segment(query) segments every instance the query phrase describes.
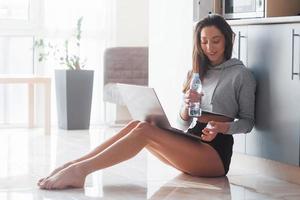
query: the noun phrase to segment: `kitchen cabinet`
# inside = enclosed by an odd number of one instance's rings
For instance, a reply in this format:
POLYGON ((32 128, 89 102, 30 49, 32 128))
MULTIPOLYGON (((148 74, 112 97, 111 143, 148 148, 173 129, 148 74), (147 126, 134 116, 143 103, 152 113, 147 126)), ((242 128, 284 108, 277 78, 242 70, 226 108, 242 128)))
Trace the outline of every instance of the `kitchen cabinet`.
POLYGON ((253 73, 257 81, 256 104, 256 121, 255 126, 251 133, 246 135, 245 140, 245 150, 247 154, 261 157, 299 166, 300 118, 300 79, 299 75, 300 57, 300 24, 274 24, 270 25, 247 25, 246 38, 247 48, 243 49, 240 43, 240 56, 243 61, 243 55, 246 57, 246 64, 253 73))

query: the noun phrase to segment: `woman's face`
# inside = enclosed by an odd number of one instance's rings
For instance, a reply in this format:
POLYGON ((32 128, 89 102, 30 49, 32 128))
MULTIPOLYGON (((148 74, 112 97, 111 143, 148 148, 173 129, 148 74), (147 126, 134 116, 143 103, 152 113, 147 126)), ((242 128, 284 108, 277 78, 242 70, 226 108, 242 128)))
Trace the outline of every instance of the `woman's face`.
POLYGON ((225 38, 223 34, 221 33, 219 29, 214 26, 207 26, 209 27, 204 27, 201 31, 201 47, 204 53, 208 58, 210 61, 211 65, 216 65, 221 64, 224 60, 225 42, 225 38))

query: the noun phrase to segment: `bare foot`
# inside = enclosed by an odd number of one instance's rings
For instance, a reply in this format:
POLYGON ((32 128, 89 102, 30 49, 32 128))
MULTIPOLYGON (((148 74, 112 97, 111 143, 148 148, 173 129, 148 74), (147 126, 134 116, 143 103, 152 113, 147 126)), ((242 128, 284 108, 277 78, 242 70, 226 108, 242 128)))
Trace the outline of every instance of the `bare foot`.
POLYGON ((48 178, 49 178, 55 174, 63 169, 67 168, 68 167, 72 164, 74 164, 74 162, 68 162, 63 165, 57 168, 50 173, 51 174, 46 177, 39 179, 38 183, 37 184, 39 187, 40 185, 40 183, 48 178))
POLYGON ((77 164, 73 164, 68 167, 64 169, 63 169, 52 176, 43 180, 39 185, 41 189, 51 190, 56 189, 75 188, 82 188, 84 185, 85 179, 87 174, 83 173, 83 171, 77 164))

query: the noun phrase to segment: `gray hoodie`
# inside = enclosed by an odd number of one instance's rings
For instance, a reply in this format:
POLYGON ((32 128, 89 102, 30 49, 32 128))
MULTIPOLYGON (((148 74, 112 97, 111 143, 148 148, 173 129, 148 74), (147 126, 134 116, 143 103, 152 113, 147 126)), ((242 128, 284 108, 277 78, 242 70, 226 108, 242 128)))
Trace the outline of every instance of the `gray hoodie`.
POLYGON ((202 111, 226 116, 235 119, 235 121, 231 122, 229 131, 225 134, 246 133, 251 131, 254 125, 255 94, 256 82, 252 74, 244 65, 240 60, 233 58, 217 66, 213 66, 209 67, 207 73, 206 73, 202 82, 203 91, 204 95, 201 103, 202 111))

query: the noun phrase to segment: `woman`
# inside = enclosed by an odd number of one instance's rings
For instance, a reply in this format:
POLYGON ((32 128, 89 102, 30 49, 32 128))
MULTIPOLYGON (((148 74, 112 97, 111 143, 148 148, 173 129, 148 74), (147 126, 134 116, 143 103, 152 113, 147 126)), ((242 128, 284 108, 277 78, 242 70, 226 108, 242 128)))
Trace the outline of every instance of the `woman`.
POLYGON ((197 24, 195 28, 194 38, 193 61, 193 71, 199 73, 202 80, 203 90, 202 94, 192 92, 189 88, 189 84, 191 77, 191 72, 188 73, 188 77, 183 90, 184 94, 184 102, 179 115, 182 121, 188 124, 192 121, 188 114, 188 107, 190 102, 201 100, 201 104, 203 112, 201 116, 197 118, 197 122, 195 126, 187 131, 201 136, 201 141, 197 141, 168 132, 152 125, 146 122, 133 121, 126 125, 122 130, 88 154, 76 160, 69 162, 53 171, 48 177, 40 179, 37 185, 42 189, 61 189, 69 187, 83 187, 87 175, 95 171, 109 167, 133 157, 144 148, 148 149, 152 153, 163 162, 183 172, 193 176, 212 177, 224 176, 228 173, 232 151, 233 139, 232 134, 237 133, 245 133, 250 132, 254 124, 255 81, 252 75, 241 62, 236 59, 231 59, 233 43, 233 33, 230 27, 222 17, 217 15, 209 15, 197 24), (209 122, 210 126, 206 126, 209 122), (235 118, 239 120, 234 121, 235 118))

